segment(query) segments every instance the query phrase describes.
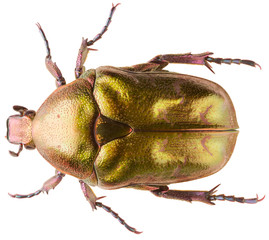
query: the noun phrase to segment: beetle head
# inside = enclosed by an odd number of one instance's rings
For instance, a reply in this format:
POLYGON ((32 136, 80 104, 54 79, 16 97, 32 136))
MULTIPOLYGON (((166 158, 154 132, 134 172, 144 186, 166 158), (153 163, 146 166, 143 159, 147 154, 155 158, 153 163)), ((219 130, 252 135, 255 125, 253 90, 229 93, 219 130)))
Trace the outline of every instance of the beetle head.
POLYGON ((35 146, 32 139, 32 122, 34 118, 36 113, 32 110, 28 110, 27 108, 20 106, 15 105, 17 106, 13 106, 14 110, 20 113, 20 114, 10 116, 7 120, 7 139, 10 143, 15 144, 19 144, 20 146, 19 151, 16 153, 12 151, 9 151, 11 155, 16 157, 19 156, 19 155, 23 148, 23 146, 27 149, 33 149, 36 147, 35 146))

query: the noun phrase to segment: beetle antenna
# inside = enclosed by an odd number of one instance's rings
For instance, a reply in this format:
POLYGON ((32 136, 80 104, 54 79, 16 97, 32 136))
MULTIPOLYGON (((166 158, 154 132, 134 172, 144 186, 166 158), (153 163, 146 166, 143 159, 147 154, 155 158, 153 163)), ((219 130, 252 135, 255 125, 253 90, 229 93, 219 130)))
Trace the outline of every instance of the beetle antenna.
POLYGON ((19 149, 17 153, 12 151, 9 151, 10 155, 14 157, 18 157, 20 153, 23 149, 23 144, 20 144, 20 145, 19 149))
POLYGON ((119 217, 118 213, 114 212, 111 208, 105 205, 100 202, 96 202, 96 206, 97 206, 103 209, 107 212, 111 213, 111 215, 115 218, 130 231, 137 234, 143 233, 136 230, 136 229, 130 226, 120 217, 119 217))

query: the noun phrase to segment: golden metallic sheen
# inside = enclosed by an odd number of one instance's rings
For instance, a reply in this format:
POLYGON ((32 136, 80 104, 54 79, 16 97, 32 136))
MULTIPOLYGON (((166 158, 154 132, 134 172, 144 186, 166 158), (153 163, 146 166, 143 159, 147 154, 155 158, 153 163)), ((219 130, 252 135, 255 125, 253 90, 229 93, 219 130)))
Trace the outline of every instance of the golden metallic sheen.
POLYGON ((102 114, 111 119, 127 124, 134 129, 147 130, 163 130, 167 131, 184 130, 218 130, 237 129, 238 125, 236 119, 234 107, 228 95, 222 87, 215 83, 201 78, 175 73, 163 71, 147 72, 130 72, 113 67, 100 67, 96 69, 96 80, 94 90, 94 96, 102 114))
POLYGON ((186 181, 196 179, 210 175, 221 169, 228 161, 233 151, 238 133, 237 131, 228 131, 210 132, 201 131, 199 132, 134 132, 126 137, 109 142, 102 147, 95 162, 95 168, 98 179, 98 186, 109 189, 132 185, 130 186, 141 185, 162 185, 186 181))
MULTIPOLYGON (((207 176, 219 171, 228 161, 234 149, 238 132, 234 130, 238 128, 234 107, 228 95, 222 87, 215 83, 201 78, 164 71, 144 72, 136 72, 114 67, 101 67, 96 70, 96 78, 94 88, 94 96, 102 115, 111 121, 110 128, 117 122, 128 125, 133 130, 128 135, 124 132, 113 140, 109 140, 104 134, 100 132, 102 121, 97 121, 95 134, 105 142, 101 147, 94 164, 97 181, 95 183, 90 179, 85 180, 90 184, 96 184, 100 187, 108 189, 118 188, 126 186, 161 185, 191 180, 207 176)), ((107 130, 110 124, 106 124, 107 130)))
POLYGON ((123 68, 107 67, 101 67, 95 70, 90 70, 84 73, 80 79, 59 88, 47 99, 37 112, 33 122, 32 136, 39 152, 46 159, 58 170, 84 180, 89 184, 109 189, 131 186, 135 187, 145 185, 161 185, 191 180, 207 176, 220 170, 228 161, 233 151, 238 132, 234 130, 238 127, 233 105, 227 93, 217 84, 204 79, 165 71, 143 72, 129 71, 123 68), (90 86, 94 83, 94 89, 90 86))
POLYGON ((99 113, 95 102, 92 95, 92 89, 89 82, 86 80, 80 79, 61 87, 56 90, 50 95, 37 112, 33 122, 32 136, 38 150, 42 156, 61 172, 70 174, 80 179, 88 177, 93 172, 93 163, 96 157, 98 147, 94 137, 94 123, 99 113))

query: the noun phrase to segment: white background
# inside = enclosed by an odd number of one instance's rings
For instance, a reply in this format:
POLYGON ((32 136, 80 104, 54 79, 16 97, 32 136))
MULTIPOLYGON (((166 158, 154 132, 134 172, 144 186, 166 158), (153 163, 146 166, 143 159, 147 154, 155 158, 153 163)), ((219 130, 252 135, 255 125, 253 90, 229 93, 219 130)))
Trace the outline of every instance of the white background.
POLYGON ((110 191, 94 188, 97 196, 108 196, 102 201, 117 212, 131 225, 142 231, 142 235, 136 235, 129 232, 107 213, 100 209, 94 213, 83 197, 78 181, 68 175, 55 190, 31 199, 21 200, 9 198, 8 192, 25 194, 36 190, 50 177, 54 174, 54 169, 35 151, 23 151, 18 159, 9 156, 8 150, 17 151, 17 147, 8 143, 5 138, 7 117, 14 114, 12 106, 18 104, 36 110, 55 88, 54 80, 45 67, 44 60, 46 53, 43 41, 35 25, 36 21, 41 24, 49 40, 53 59, 58 65, 67 81, 73 81, 75 63, 82 36, 92 38, 99 32, 105 23, 113 0, 39 1, 17 0, 1 2, 1 42, 0 46, 1 88, 1 115, 0 130, 1 134, 0 215, 1 222, 0 239, 47 239, 165 239, 268 239, 269 192, 268 188, 269 178, 268 171, 269 163, 268 95, 269 83, 268 12, 267 1, 228 0, 224 1, 160 1, 148 0, 122 1, 115 13, 110 29, 95 46, 99 51, 90 53, 86 63, 86 68, 94 68, 103 65, 126 66, 144 62, 159 54, 213 51, 216 57, 229 57, 256 60, 263 69, 244 66, 212 65, 216 75, 212 74, 206 67, 187 65, 169 65, 167 69, 206 78, 217 82, 225 88, 234 102, 240 127, 240 131, 234 153, 226 167, 216 174, 206 178, 190 182, 172 185, 173 189, 208 190, 221 182, 219 193, 250 197, 267 195, 264 201, 254 205, 225 202, 217 202, 216 206, 211 206, 201 203, 190 203, 157 198, 148 192, 129 189, 110 191))

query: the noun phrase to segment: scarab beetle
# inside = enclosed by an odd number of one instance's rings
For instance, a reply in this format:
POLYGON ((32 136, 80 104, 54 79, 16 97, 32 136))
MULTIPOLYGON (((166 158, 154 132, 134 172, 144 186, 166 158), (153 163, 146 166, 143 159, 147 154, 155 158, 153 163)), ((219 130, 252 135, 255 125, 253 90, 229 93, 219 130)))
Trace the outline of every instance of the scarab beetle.
POLYGON ((20 146, 17 153, 10 151, 11 155, 18 157, 24 146, 27 150, 36 148, 43 157, 56 169, 56 174, 43 184, 42 188, 33 193, 25 195, 16 194, 11 196, 15 198, 29 198, 54 188, 60 183, 66 173, 78 178, 84 195, 94 210, 97 206, 111 213, 122 224, 129 230, 135 233, 140 233, 134 228, 130 226, 112 210, 100 202, 89 186, 96 186, 106 189, 114 189, 126 187, 147 190, 159 197, 189 201, 198 201, 211 204, 216 200, 225 200, 246 203, 256 203, 262 199, 255 198, 248 199, 222 195, 214 195, 217 187, 209 191, 187 191, 169 190, 167 185, 201 178, 212 174, 220 170, 228 161, 233 151, 238 133, 236 115, 231 99, 222 87, 215 83, 205 79, 167 71, 163 68, 170 63, 180 63, 204 65, 213 72, 209 63, 243 64, 261 67, 256 63, 249 60, 214 58, 210 56, 214 53, 208 52, 200 54, 171 54, 159 55, 153 58, 149 62, 128 67, 115 67, 107 66, 84 71, 84 64, 91 46, 103 36, 111 22, 110 21, 117 6, 113 5, 107 22, 100 33, 92 40, 83 39, 78 55, 75 71, 76 80, 67 84, 56 64, 52 60, 48 41, 40 25, 37 25, 44 40, 47 49, 46 66, 56 80, 57 89, 47 98, 37 112, 21 106, 12 107, 20 114, 11 116, 7 119, 7 138, 9 142, 20 146))

